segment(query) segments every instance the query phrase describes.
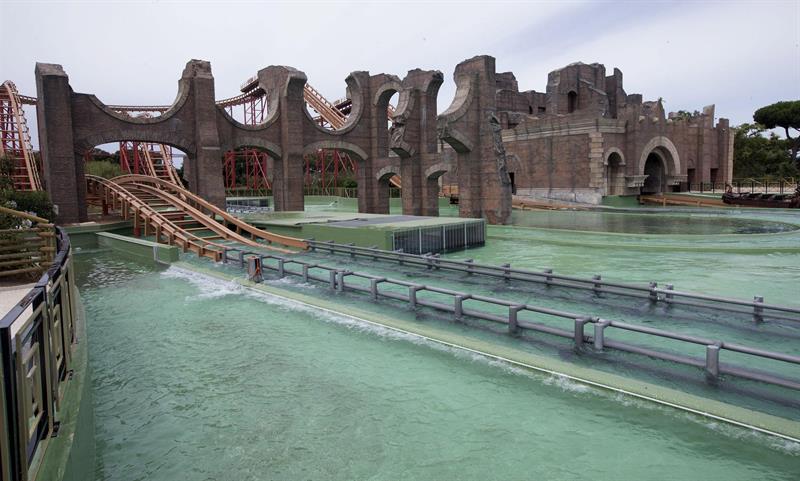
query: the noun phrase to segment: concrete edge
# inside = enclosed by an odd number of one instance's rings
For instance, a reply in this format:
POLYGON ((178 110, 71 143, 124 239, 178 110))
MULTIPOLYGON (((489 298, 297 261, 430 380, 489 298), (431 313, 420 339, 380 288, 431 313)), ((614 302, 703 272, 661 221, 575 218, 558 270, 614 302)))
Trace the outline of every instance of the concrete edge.
POLYGON ((112 233, 108 232, 99 232, 95 234, 98 239, 98 245, 137 256, 151 259, 157 262, 168 263, 178 261, 180 256, 180 249, 175 246, 171 246, 150 241, 112 233))

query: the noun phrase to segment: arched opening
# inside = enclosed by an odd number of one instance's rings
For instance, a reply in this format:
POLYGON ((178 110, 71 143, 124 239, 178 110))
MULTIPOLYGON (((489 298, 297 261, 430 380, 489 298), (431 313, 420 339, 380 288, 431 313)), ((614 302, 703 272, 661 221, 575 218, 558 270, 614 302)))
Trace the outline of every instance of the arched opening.
POLYGON ((358 186, 357 178, 358 172, 357 155, 352 155, 349 151, 341 149, 322 149, 304 155, 304 187, 305 195, 326 196, 334 196, 350 198, 357 198, 358 186))
POLYGON ((385 166, 379 170, 376 174, 377 185, 374 194, 374 204, 375 212, 380 213, 390 213, 392 208, 391 203, 392 194, 396 189, 393 179, 399 178, 400 168, 399 162, 385 166))
POLYGON ((665 192, 667 175, 665 162, 662 156, 653 151, 648 156, 645 162, 643 174, 647 176, 641 189, 641 194, 653 194, 665 192))
POLYGON ((153 176, 172 183, 185 186, 185 181, 183 177, 183 170, 186 154, 170 145, 155 142, 139 141, 127 141, 123 140, 118 143, 110 143, 99 145, 88 150, 83 154, 84 166, 84 173, 88 175, 94 175, 105 178, 112 178, 119 175, 130 174, 153 176))
POLYGON ((578 98, 577 92, 571 90, 567 95, 567 112, 570 113, 574 112, 577 108, 577 104, 578 98))
POLYGON ((265 197, 271 195, 272 187, 273 160, 266 150, 249 146, 235 149, 226 152, 223 157, 223 176, 227 198, 248 197, 265 197))
POLYGON ((422 206, 422 215, 431 216, 439 216, 439 202, 438 204, 439 195, 442 190, 441 181, 444 175, 448 173, 448 168, 444 164, 440 163, 429 168, 425 173, 425 191, 422 206))
MULTIPOLYGON (((183 187, 189 187, 183 177, 186 153, 174 146, 150 141, 136 141, 122 140, 118 142, 102 144, 86 149, 79 160, 83 161, 84 175, 112 179, 119 176, 129 174, 149 176, 183 187)), ((97 220, 116 215, 109 211, 109 205, 103 202, 96 192, 86 192, 87 213, 90 219, 97 220)))
POLYGON ((606 195, 623 195, 625 189, 624 168, 622 156, 617 152, 613 152, 608 156, 606 168, 606 195))
POLYGON ((339 98, 327 98, 307 82, 304 88, 304 98, 308 113, 315 123, 328 130, 338 130, 344 127, 352 110, 353 104, 352 99, 347 96, 339 98))
MULTIPOLYGON (((394 91, 388 101, 387 110, 388 129, 387 141, 391 142, 392 129, 394 125, 393 117, 397 110, 399 99, 399 92, 394 91)), ((395 198, 401 197, 402 180, 399 173, 389 179, 390 189, 390 197, 395 198)), ((398 155, 389 149, 388 154, 389 158, 399 159, 398 155)))

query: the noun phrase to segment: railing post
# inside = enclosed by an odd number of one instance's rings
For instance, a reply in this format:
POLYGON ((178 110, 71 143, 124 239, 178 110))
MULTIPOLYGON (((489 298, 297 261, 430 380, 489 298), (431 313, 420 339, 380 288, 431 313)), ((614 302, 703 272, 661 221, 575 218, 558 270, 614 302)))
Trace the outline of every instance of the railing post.
POLYGON ((603 351, 605 343, 604 340, 604 334, 605 328, 610 325, 610 321, 604 319, 600 319, 594 325, 594 348, 599 351, 603 351))
POLYGON ((397 258, 398 264, 400 266, 404 265, 402 253, 403 253, 403 249, 398 249, 393 252, 399 253, 398 254, 397 258))
POLYGON ((312 252, 316 252, 316 245, 312 236, 311 238, 307 239, 309 247, 312 252))
MULTIPOLYGON (((368 248, 373 251, 373 254, 378 248, 378 246, 377 245, 373 245, 368 248)), ((377 262, 377 259, 378 261, 377 255, 373 255, 373 262, 377 262)))
POLYGON ((706 354, 705 369, 707 381, 714 383, 718 382, 719 374, 719 360, 720 344, 715 344, 706 346, 706 354))
POLYGON ((417 291, 424 289, 424 286, 420 285, 412 285, 408 287, 409 291, 409 304, 412 309, 415 309, 417 306, 417 291))
POLYGON ((515 305, 513 306, 509 306, 508 319, 508 333, 511 335, 515 335, 519 333, 518 318, 518 313, 525 308, 521 305, 515 305))
POLYGON ((337 272, 336 270, 333 270, 329 271, 329 287, 332 289, 336 289, 337 279, 337 272))
POLYGON ((510 263, 506 263, 501 265, 503 269, 503 275, 505 283, 510 281, 510 263))
POLYGON ((278 259, 277 267, 278 269, 278 277, 281 278, 285 277, 285 265, 284 267, 285 260, 283 259, 278 259))
POLYGON ((253 282, 259 283, 263 281, 261 262, 261 258, 257 256, 253 256, 248 259, 248 279, 253 282))
POLYGON ((763 323, 763 308, 760 304, 764 303, 764 296, 754 296, 753 320, 757 324, 763 323))
POLYGON ((374 301, 378 299, 378 284, 379 280, 372 278, 374 279, 370 279, 370 291, 371 297, 374 301))
POLYGON ((302 268, 302 278, 304 283, 307 283, 309 280, 309 265, 303 263, 302 268))
POLYGON ((649 285, 650 290, 649 293, 649 298, 652 303, 654 303, 658 302, 657 282, 650 282, 649 285))
POLYGON ((577 351, 582 350, 584 342, 585 337, 584 332, 584 327, 586 323, 590 322, 591 319, 588 317, 582 317, 574 319, 574 347, 577 351))
MULTIPOLYGON (((545 282, 548 287, 550 286, 554 278, 550 275, 546 275, 545 278, 545 282)), ((546 274, 551 274, 553 273, 553 269, 551 268, 547 268, 542 271, 546 274)))
POLYGON ((462 295, 456 295, 454 298, 454 319, 458 321, 462 320, 463 316, 463 302, 469 297, 462 295))
POLYGON ((355 244, 351 242, 351 243, 346 244, 351 248, 349 249, 350 257, 354 259, 356 257, 354 247, 355 244))
POLYGON ((472 275, 474 259, 467 259, 463 262, 467 264, 467 273, 468 275, 472 275))
POLYGON ((601 275, 595 275, 591 278, 595 281, 593 284, 593 290, 595 294, 599 294, 602 287, 602 285, 600 282, 596 282, 601 280, 601 275))
POLYGON ((337 274, 337 290, 342 293, 345 289, 345 281, 344 279, 345 275, 345 271, 338 271, 337 274))
MULTIPOLYGON (((669 292, 665 293, 665 299, 668 303, 669 302, 673 299, 673 294, 669 292)), ((666 290, 670 291, 674 290, 674 285, 672 284, 666 284, 666 290)))
POLYGON ((432 253, 428 252, 422 256, 426 258, 426 269, 428 270, 432 270, 433 266, 433 264, 432 253))

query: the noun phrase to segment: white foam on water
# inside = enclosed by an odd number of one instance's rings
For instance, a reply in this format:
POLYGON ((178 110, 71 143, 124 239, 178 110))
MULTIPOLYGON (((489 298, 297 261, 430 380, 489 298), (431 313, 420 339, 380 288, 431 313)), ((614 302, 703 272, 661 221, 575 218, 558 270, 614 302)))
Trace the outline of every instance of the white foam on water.
POLYGON ((223 297, 230 295, 243 295, 246 291, 242 286, 232 281, 227 281, 202 275, 191 271, 174 267, 170 267, 160 275, 165 278, 186 280, 193 284, 200 292, 195 296, 187 296, 186 301, 213 299, 223 297))
POLYGON ((554 374, 544 378, 544 384, 551 385, 558 387, 565 391, 580 393, 606 394, 585 384, 577 382, 563 375, 554 374))
MULTIPOLYGON (((725 422, 711 420, 706 416, 687 411, 679 406, 670 406, 619 391, 602 389, 557 373, 542 373, 494 356, 401 330, 384 326, 372 321, 340 313, 277 295, 246 287, 233 281, 228 281, 174 266, 161 273, 165 278, 188 280, 202 292, 189 298, 210 299, 231 295, 238 295, 284 309, 305 313, 324 322, 337 324, 359 332, 371 334, 387 339, 408 342, 450 354, 458 358, 487 365, 509 374, 526 377, 571 393, 597 395, 631 408, 654 410, 670 416, 676 416, 734 439, 755 442, 791 455, 800 456, 800 443, 725 422)), ((317 289, 313 285, 287 278, 270 282, 317 289)))

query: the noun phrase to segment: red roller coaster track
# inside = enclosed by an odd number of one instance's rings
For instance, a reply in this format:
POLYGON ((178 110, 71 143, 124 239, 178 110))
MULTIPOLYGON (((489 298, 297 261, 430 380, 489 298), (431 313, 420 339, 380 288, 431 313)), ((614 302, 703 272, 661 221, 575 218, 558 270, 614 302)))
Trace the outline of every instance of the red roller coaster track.
MULTIPOLYGON (((15 190, 42 190, 42 185, 40 180, 39 169, 31 144, 30 136, 22 104, 25 103, 19 94, 13 82, 5 81, 0 88, 0 156, 7 158, 10 162, 8 174, 15 190)), ((28 96, 24 100, 31 100, 28 96)))

